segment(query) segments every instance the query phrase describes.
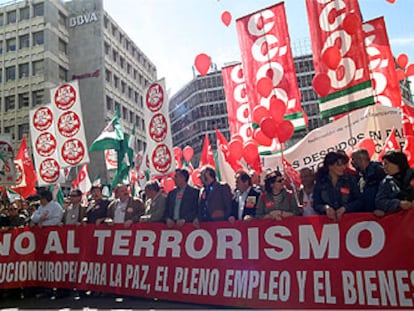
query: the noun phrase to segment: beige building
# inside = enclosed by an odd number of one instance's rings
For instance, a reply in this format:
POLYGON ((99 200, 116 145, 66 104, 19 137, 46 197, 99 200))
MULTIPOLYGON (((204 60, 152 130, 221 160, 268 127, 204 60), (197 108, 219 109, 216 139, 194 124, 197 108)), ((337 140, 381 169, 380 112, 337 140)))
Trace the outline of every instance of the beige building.
MULTIPOLYGON (((76 0, 70 1, 48 0, 34 0, 30 1, 10 1, 0 6, 0 126, 1 134, 10 134, 17 148, 24 133, 30 133, 29 124, 29 110, 36 106, 50 103, 50 89, 67 81, 78 79, 86 136, 89 146, 114 115, 115 107, 121 112, 122 122, 125 131, 130 133, 135 123, 136 129, 135 147, 137 151, 145 148, 144 115, 144 93, 146 88, 152 81, 157 80, 157 71, 155 66, 150 60, 105 11, 102 0, 76 0)), ((91 178, 99 174, 104 181, 109 181, 111 176, 106 170, 103 152, 90 152, 89 174, 91 178)))

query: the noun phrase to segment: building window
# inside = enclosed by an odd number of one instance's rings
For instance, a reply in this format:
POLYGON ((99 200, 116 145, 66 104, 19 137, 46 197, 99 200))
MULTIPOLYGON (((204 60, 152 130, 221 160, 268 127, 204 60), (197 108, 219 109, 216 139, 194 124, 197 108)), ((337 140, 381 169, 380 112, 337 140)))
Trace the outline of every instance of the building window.
POLYGON ((2 71, 3 71, 0 67, 0 83, 4 82, 3 81, 2 76, 2 71))
POLYGON ((131 110, 129 113, 129 120, 132 124, 134 121, 134 114, 131 110))
POLYGON ((63 67, 59 66, 59 79, 62 81, 66 81, 64 82, 68 81, 68 71, 63 67))
POLYGON ((128 115, 128 111, 127 108, 123 107, 122 108, 122 118, 125 120, 127 120, 128 115))
POLYGON ((20 9, 20 21, 24 20, 28 20, 30 17, 30 11, 29 7, 25 7, 20 9))
POLYGON ((109 55, 110 51, 110 45, 106 42, 104 43, 105 55, 109 55))
POLYGON ((132 99, 133 95, 133 91, 132 87, 128 87, 128 98, 132 99))
POLYGON ((15 38, 11 38, 6 41, 7 51, 7 52, 11 51, 15 51, 16 49, 16 40, 15 38))
POLYGON ((14 140, 15 138, 15 126, 13 125, 11 126, 4 127, 4 133, 6 134, 10 134, 12 139, 14 140))
POLYGON ((108 96, 106 96, 106 106, 108 111, 112 111, 113 107, 113 100, 108 96))
POLYGON ((44 35, 43 31, 41 31, 39 32, 33 33, 33 45, 43 45, 44 43, 44 35))
POLYGON ((3 41, 0 41, 0 54, 4 53, 3 52, 3 41))
POLYGON ((64 40, 60 39, 59 40, 59 51, 65 54, 66 56, 67 52, 67 44, 64 40))
POLYGON ((111 81, 112 74, 110 70, 106 69, 105 72, 105 77, 106 81, 110 83, 111 81))
POLYGON ((7 23, 9 24, 16 23, 17 17, 16 11, 12 11, 7 13, 7 23))
POLYGON ((18 95, 19 103, 18 101, 19 109, 26 107, 29 107, 29 93, 23 93, 18 95))
POLYGON ((113 53, 113 61, 116 62, 117 62, 118 52, 114 50, 113 53))
POLYGON ((19 49, 21 49, 28 48, 30 44, 30 41, 29 34, 25 34, 27 35, 23 35, 19 37, 19 49))
POLYGON ((119 79, 115 74, 114 77, 114 87, 117 88, 118 88, 119 84, 119 79))
POLYGON ((26 124, 22 124, 18 125, 18 139, 20 140, 22 139, 24 134, 28 134, 29 132, 29 125, 27 122, 26 124))
POLYGON ((0 26, 3 26, 4 24, 4 15, 2 14, 0 14, 0 26))
POLYGON ((44 14, 44 3, 38 3, 33 6, 34 15, 35 17, 38 16, 43 16, 44 14))
POLYGON ((5 97, 5 112, 7 112, 11 110, 14 110, 15 108, 15 97, 16 96, 13 95, 5 97))
POLYGON ((40 61, 34 61, 32 64, 32 72, 33 76, 38 75, 40 75, 44 73, 44 65, 43 60, 38 60, 40 61))
POLYGON ((11 81, 15 80, 16 77, 15 72, 15 66, 11 66, 11 67, 6 68, 6 83, 7 81, 11 81))
POLYGON ((37 91, 33 91, 32 94, 32 100, 33 106, 43 105, 43 90, 39 90, 37 91))
POLYGON ((29 75, 29 63, 23 63, 25 64, 20 64, 19 67, 19 79, 28 77, 29 75))
POLYGON ((109 21, 107 16, 104 16, 104 26, 106 30, 108 27, 108 25, 109 21))
POLYGON ((59 18, 58 20, 59 24, 63 26, 64 27, 66 27, 66 22, 67 18, 66 17, 63 13, 59 11, 59 18))
POLYGON ((122 93, 125 93, 126 91, 126 84, 123 80, 121 83, 121 89, 122 93))

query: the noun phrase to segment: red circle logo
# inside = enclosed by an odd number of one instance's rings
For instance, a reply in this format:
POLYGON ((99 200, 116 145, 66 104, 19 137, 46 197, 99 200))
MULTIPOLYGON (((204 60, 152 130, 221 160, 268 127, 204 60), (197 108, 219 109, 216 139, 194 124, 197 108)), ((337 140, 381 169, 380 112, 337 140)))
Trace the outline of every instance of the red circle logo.
POLYGON ((149 88, 146 95, 146 104, 149 110, 153 112, 155 112, 159 110, 162 106, 164 101, 164 91, 161 85, 157 83, 153 83, 149 88))
POLYGON ((61 156, 64 161, 70 165, 77 165, 81 162, 85 155, 85 148, 82 142, 75 138, 74 139, 70 139, 65 142, 62 147, 61 152, 61 156))
POLYGON ((33 117, 33 125, 38 131, 42 131, 46 130, 52 125, 53 119, 53 114, 51 110, 49 108, 45 107, 40 107, 42 108, 37 109, 34 114, 33 117))
POLYGON ((156 113, 151 119, 149 125, 149 130, 150 136, 154 141, 159 142, 163 141, 165 139, 168 130, 167 121, 164 115, 159 113, 156 113))
POLYGON ((47 158, 41 162, 39 169, 39 174, 42 179, 46 182, 49 183, 53 183, 57 181, 59 177, 60 173, 60 167, 58 163, 55 159, 51 158, 47 158))
POLYGON ((153 165, 156 170, 161 173, 165 173, 169 171, 171 167, 172 163, 172 156, 170 151, 166 145, 164 144, 159 144, 154 150, 152 154, 152 159, 153 165))
POLYGON ((54 100, 57 107, 58 108, 62 110, 67 110, 71 108, 75 103, 77 98, 76 90, 69 84, 64 84, 57 89, 54 96, 54 100))
POLYGON ((35 143, 35 147, 37 152, 40 156, 46 157, 51 155, 55 152, 57 145, 56 139, 53 134, 49 132, 45 132, 38 136, 35 143))
POLYGON ((68 111, 64 113, 59 117, 57 126, 60 134, 65 137, 71 137, 75 135, 80 131, 81 123, 80 119, 77 113, 76 113, 72 111, 68 111))
POLYGON ((17 187, 21 184, 22 184, 23 180, 24 172, 23 174, 23 169, 21 161, 15 161, 14 163, 15 167, 16 181, 16 183, 15 183, 17 187))
POLYGON ((117 167, 117 154, 116 150, 112 149, 108 149, 106 150, 105 151, 105 157, 108 164, 114 167, 117 167))

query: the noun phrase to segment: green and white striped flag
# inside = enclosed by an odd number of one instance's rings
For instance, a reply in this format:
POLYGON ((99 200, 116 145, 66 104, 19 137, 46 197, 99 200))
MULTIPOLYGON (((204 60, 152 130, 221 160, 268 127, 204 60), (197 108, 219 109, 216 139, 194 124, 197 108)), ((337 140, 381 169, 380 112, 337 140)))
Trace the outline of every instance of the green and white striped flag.
POLYGON ((95 139, 89 148, 89 151, 101 151, 109 149, 120 150, 121 146, 121 143, 124 139, 124 135, 122 127, 120 121, 120 115, 117 109, 115 116, 109 124, 105 128, 101 134, 95 139))
POLYGON ((369 80, 340 91, 332 93, 325 97, 319 99, 319 106, 321 117, 324 118, 330 117, 338 115, 367 106, 371 105, 375 103, 371 81, 369 80))

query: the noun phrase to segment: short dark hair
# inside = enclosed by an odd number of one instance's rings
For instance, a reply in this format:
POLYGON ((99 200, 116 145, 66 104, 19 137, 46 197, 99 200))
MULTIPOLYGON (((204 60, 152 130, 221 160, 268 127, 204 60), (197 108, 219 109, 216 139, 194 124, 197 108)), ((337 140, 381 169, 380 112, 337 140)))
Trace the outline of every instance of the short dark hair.
POLYGON ((207 165, 205 166, 201 169, 201 170, 200 174, 207 173, 214 179, 216 179, 216 174, 215 170, 212 166, 208 165, 207 165))
POLYGON ((53 195, 51 191, 46 189, 42 189, 44 190, 39 191, 39 195, 40 199, 45 199, 49 202, 53 200, 53 195))
POLYGON ((74 189, 70 191, 72 192, 70 193, 75 193, 77 197, 78 196, 82 196, 82 191, 79 189, 74 189))
POLYGON ((189 179, 189 173, 187 169, 183 168, 180 169, 176 169, 175 171, 176 175, 177 173, 183 176, 187 183, 189 179))
POLYGON ((246 171, 242 170, 238 170, 235 174, 236 179, 237 178, 239 177, 242 182, 248 182, 250 186, 251 184, 251 177, 246 171))
POLYGON ((158 192, 160 191, 160 187, 158 181, 156 180, 151 180, 153 181, 148 181, 145 185, 145 189, 148 190, 152 190, 158 192))
POLYGON ((94 189, 99 189, 101 192, 103 188, 104 187, 100 184, 96 184, 98 185, 92 185, 91 189, 90 190, 91 193, 94 189))

